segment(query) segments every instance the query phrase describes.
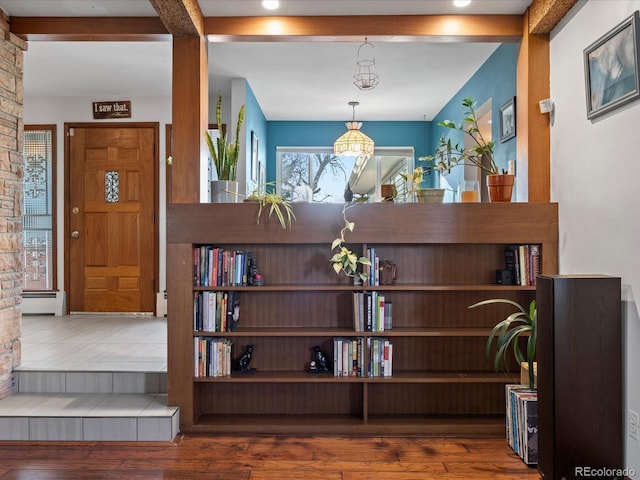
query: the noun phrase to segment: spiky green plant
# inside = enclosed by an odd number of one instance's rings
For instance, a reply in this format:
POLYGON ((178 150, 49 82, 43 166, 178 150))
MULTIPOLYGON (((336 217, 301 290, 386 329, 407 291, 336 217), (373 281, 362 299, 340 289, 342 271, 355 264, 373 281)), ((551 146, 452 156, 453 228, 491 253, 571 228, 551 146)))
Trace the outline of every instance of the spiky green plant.
POLYGON ((218 180, 226 180, 235 181, 240 147, 240 130, 244 120, 245 108, 243 104, 238 114, 235 137, 235 143, 228 143, 226 131, 223 135, 222 122, 222 97, 219 93, 216 108, 216 122, 219 134, 215 144, 208 131, 205 132, 205 139, 218 176, 218 180))
POLYGON ((268 207, 268 217, 275 215, 283 229, 290 229, 293 222, 296 218, 291 205, 289 201, 285 199, 280 195, 272 191, 275 186, 275 182, 268 182, 255 188, 245 199, 258 202, 259 206, 257 216, 257 223, 259 224, 263 210, 268 207))
POLYGON ((508 373, 507 354, 512 347, 515 358, 519 365, 526 361, 529 367, 529 388, 534 389, 534 370, 533 365, 536 351, 537 331, 537 316, 535 299, 530 302, 528 310, 517 302, 507 299, 489 299, 472 304, 469 308, 473 308, 485 305, 500 303, 508 304, 516 307, 518 311, 511 314, 494 326, 490 333, 486 343, 485 354, 486 359, 489 360, 491 349, 495 338, 496 340, 496 351, 493 361, 494 371, 499 374, 502 365, 508 373), (519 343, 519 337, 528 335, 526 354, 525 356, 521 350, 519 343))

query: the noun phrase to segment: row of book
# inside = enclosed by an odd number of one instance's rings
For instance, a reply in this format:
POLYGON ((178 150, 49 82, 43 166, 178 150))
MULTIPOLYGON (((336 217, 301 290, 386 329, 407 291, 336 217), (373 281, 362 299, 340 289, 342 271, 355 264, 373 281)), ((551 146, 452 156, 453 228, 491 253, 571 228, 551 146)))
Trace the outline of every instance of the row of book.
POLYGON ((393 347, 389 340, 381 337, 367 338, 366 348, 368 355, 365 356, 364 338, 360 337, 353 338, 337 337, 333 339, 334 349, 334 355, 333 368, 334 376, 341 377, 350 377, 348 376, 361 377, 365 375, 372 377, 388 377, 392 376, 392 361, 393 347), (365 370, 365 358, 368 358, 368 363, 365 370))
POLYGON ((392 327, 393 307, 393 303, 385 298, 380 292, 372 291, 366 292, 353 292, 353 327, 355 331, 381 331, 390 330, 392 327))
POLYGON ((229 332, 235 330, 239 322, 240 308, 240 291, 200 291, 194 293, 194 303, 193 307, 194 331, 220 332, 229 332))
POLYGON ((379 271, 380 260, 376 252, 374 247, 368 247, 365 253, 365 257, 369 260, 370 264, 369 266, 363 266, 364 271, 367 275, 367 279, 366 284, 370 286, 376 286, 380 285, 379 271))
POLYGON ((530 465, 534 465, 538 463, 538 434, 537 411, 537 391, 529 389, 526 386, 518 384, 508 384, 505 389, 506 397, 506 433, 508 442, 511 447, 522 459, 525 464, 530 465))
POLYGON ((193 266, 194 276, 194 285, 206 287, 219 286, 247 286, 253 260, 250 252, 235 250, 228 250, 210 245, 194 246, 193 266))
POLYGON ((360 377, 364 376, 365 354, 363 346, 363 337, 349 338, 335 337, 333 341, 334 350, 333 369, 334 376, 341 377, 355 376, 360 377))
POLYGON ((231 351, 232 343, 229 339, 210 337, 194 337, 194 364, 195 368, 194 377, 219 377, 231 375, 232 359, 232 355, 231 351))
POLYGON ((514 285, 527 286, 535 286, 537 277, 541 272, 541 246, 538 244, 518 244, 514 245, 509 245, 505 247, 505 257, 506 269, 512 271, 512 277, 514 285))

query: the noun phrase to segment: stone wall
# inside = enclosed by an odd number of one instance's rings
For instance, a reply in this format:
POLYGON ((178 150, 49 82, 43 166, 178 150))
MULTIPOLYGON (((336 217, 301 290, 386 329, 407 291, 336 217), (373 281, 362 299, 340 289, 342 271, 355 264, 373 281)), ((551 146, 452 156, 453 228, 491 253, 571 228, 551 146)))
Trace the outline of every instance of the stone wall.
POLYGON ((27 48, 27 43, 9 32, 9 19, 0 9, 0 399, 14 392, 13 370, 20 364, 21 356, 20 330, 21 320, 21 295, 23 280, 22 247, 21 234, 23 159, 22 155, 23 145, 23 53, 27 48))

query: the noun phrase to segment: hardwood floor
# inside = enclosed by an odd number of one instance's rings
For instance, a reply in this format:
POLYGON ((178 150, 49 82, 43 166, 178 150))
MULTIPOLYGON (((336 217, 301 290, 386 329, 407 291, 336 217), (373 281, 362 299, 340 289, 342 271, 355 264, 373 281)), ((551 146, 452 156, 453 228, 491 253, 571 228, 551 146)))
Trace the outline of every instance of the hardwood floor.
POLYGON ((369 480, 376 478, 387 480, 418 480, 433 479, 456 480, 501 480, 540 479, 536 469, 525 465, 510 449, 503 438, 376 437, 275 437, 271 436, 229 437, 186 435, 171 443, 106 443, 88 442, 16 443, 0 442, 0 480, 94 480, 98 479, 137 480, 165 479, 171 480, 369 480))

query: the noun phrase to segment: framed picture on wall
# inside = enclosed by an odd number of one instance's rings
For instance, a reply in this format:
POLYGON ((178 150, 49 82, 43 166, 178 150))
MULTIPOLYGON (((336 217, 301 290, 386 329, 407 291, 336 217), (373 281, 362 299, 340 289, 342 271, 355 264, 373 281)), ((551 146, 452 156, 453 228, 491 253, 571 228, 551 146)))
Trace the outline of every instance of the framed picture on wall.
POLYGON ((258 165, 259 165, 258 154, 258 138, 255 132, 253 130, 251 133, 251 181, 257 182, 259 178, 258 165))
POLYGON ((500 141, 504 142, 516 136, 516 120, 515 101, 515 97, 513 97, 503 105, 500 108, 500 141))
POLYGON ((584 61, 586 88, 587 118, 591 119, 611 111, 639 97, 640 93, 638 68, 639 62, 639 45, 638 40, 639 18, 639 12, 635 11, 632 15, 587 47, 584 51, 584 61))
POLYGON ((258 183, 260 190, 261 194, 266 192, 266 185, 265 187, 266 179, 265 180, 266 173, 266 169, 265 165, 261 162, 259 162, 258 167, 258 183))

